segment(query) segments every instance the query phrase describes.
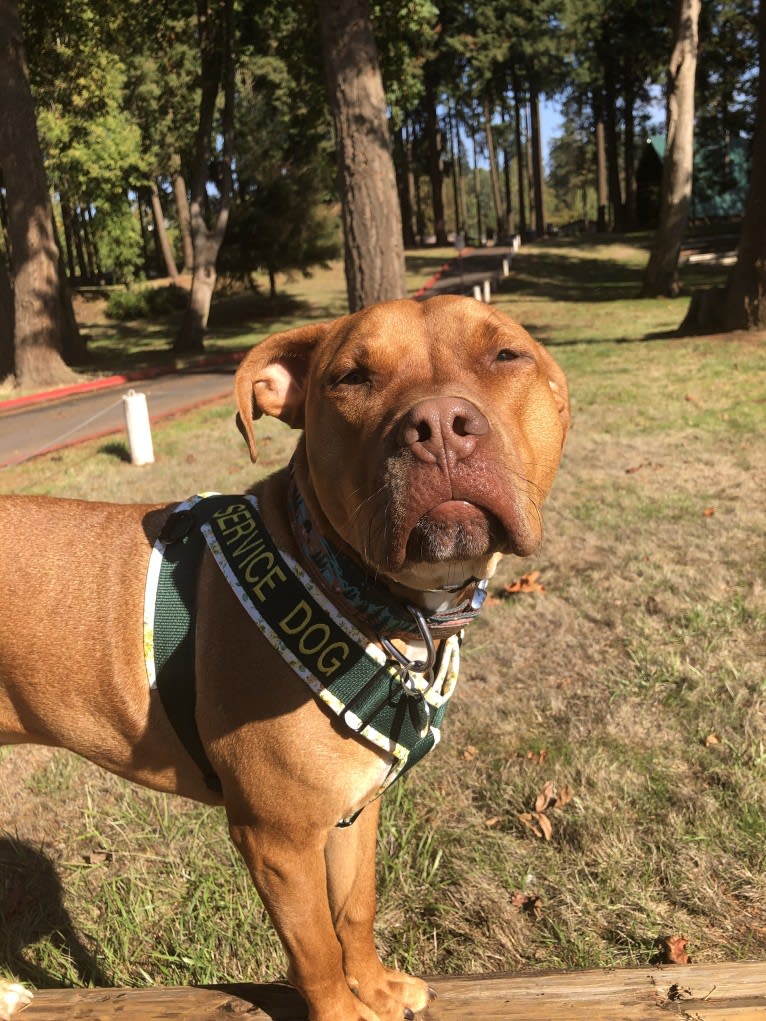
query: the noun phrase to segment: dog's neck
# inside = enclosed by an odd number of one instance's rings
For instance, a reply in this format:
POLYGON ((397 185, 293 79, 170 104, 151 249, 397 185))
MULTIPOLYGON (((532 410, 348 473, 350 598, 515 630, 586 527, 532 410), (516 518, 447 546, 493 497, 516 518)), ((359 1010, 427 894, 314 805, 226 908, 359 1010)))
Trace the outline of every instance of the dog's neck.
POLYGON ((317 583, 362 629, 378 637, 399 638, 421 645, 424 626, 433 638, 440 639, 459 632, 476 616, 485 600, 487 580, 469 578, 455 586, 431 590, 414 590, 378 575, 374 577, 353 553, 330 540, 314 519, 295 481, 291 477, 288 498, 290 524, 304 565, 317 583))

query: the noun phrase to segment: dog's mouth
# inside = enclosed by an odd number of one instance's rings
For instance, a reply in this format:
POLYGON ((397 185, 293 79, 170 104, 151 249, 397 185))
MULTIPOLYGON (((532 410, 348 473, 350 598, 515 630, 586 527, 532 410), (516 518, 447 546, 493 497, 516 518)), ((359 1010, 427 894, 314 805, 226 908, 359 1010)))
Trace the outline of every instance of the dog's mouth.
POLYGON ((501 549, 504 545, 505 533, 497 518, 489 511, 466 500, 452 499, 440 503, 425 513, 414 523, 406 542, 406 559, 411 562, 440 563, 448 561, 467 561, 486 556, 501 549))

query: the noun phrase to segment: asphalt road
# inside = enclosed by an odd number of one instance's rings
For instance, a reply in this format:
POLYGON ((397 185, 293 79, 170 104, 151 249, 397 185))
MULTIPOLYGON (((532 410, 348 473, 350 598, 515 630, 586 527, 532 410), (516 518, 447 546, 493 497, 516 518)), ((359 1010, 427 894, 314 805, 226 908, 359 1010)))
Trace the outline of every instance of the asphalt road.
POLYGON ((131 389, 146 395, 150 419, 155 420, 220 398, 231 397, 233 406, 233 377, 236 365, 212 369, 175 373, 142 381, 26 407, 0 414, 0 468, 29 459, 40 454, 89 439, 120 433, 127 439, 122 397, 131 389))

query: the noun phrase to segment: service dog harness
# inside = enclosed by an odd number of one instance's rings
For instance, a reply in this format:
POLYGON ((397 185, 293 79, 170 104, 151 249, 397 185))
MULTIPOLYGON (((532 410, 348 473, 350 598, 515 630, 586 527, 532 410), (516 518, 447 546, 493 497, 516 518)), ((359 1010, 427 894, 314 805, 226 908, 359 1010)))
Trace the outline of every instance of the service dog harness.
MULTIPOLYGON (((357 564, 316 534, 296 486, 291 484, 291 524, 316 579, 333 593, 332 601, 295 559, 277 547, 264 525, 255 496, 199 495, 179 505, 168 519, 149 559, 144 608, 144 646, 149 685, 157 690, 171 722, 211 789, 220 792, 221 786, 202 746, 195 719, 194 662, 195 603, 198 569, 207 547, 241 604, 269 642, 311 690, 347 727, 393 757, 391 766, 375 798, 439 742, 441 722, 457 682, 462 625, 475 615, 484 599, 486 582, 475 583, 458 607, 427 621, 420 610, 395 603, 357 564), (364 619, 392 635, 423 638, 427 654, 422 662, 411 662, 384 635, 380 639, 382 648, 370 641, 336 606, 334 600, 347 609, 365 604, 364 619), (436 652, 432 633, 447 635, 436 652)), ((338 824, 348 825, 355 816, 338 824)))

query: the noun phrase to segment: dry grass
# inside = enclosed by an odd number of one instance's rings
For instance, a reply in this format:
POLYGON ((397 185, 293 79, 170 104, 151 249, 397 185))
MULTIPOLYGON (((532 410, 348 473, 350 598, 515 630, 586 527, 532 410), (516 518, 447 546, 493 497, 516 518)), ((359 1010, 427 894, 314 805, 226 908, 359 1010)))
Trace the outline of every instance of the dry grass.
MULTIPOLYGON (((544 337, 571 377, 575 424, 547 511, 545 548, 529 562, 507 563, 493 590, 497 600, 469 631, 463 676, 441 747, 386 798, 380 844, 380 946, 388 958, 420 972, 475 972, 523 967, 580 967, 646 963, 659 936, 684 932, 695 960, 766 958, 766 745, 764 479, 765 336, 738 335, 700 338, 657 338, 683 319, 683 303, 633 300, 643 255, 634 249, 556 246, 532 248, 515 260, 514 274, 496 301, 544 337), (572 797, 543 811, 551 827, 548 841, 522 822, 548 780, 572 797), (537 569, 546 592, 499 599, 506 581, 537 569), (574 300, 580 285, 590 300, 574 300)), ((227 840, 219 813, 129 787, 65 753, 13 748, 0 761, 8 838, 0 843, 0 971, 44 985, 90 981, 141 984, 277 977, 283 966, 278 946, 227 840)), ((157 465, 137 471, 97 445, 84 445, 0 474, 0 489, 123 499, 166 499, 202 488, 239 489, 254 478, 224 404, 165 424, 156 432, 157 465)), ((259 472, 281 462, 294 437, 275 423, 263 424, 259 472)))

